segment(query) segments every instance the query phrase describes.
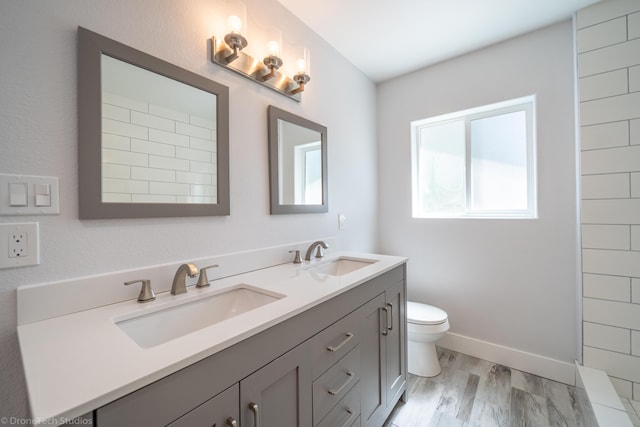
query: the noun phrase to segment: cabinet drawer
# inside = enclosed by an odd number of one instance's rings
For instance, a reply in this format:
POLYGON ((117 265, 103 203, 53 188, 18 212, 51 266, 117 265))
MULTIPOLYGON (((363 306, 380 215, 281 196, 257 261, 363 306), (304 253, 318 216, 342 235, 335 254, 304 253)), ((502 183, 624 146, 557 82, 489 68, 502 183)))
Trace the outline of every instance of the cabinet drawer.
POLYGON ((313 419, 317 421, 323 418, 353 387, 360 380, 360 372, 359 368, 360 360, 360 347, 356 346, 353 350, 328 370, 313 383, 313 419))
POLYGON ((343 357, 360 342, 359 323, 359 312, 356 310, 314 336, 311 340, 312 364, 312 378, 316 379, 339 360, 343 357))
POLYGON ((360 426, 360 383, 357 383, 349 392, 326 416, 320 423, 315 423, 316 427, 343 427, 360 426))
POLYGON ((211 426, 230 427, 235 427, 239 426, 239 384, 235 385, 217 395, 173 422, 167 426, 169 427, 211 426))

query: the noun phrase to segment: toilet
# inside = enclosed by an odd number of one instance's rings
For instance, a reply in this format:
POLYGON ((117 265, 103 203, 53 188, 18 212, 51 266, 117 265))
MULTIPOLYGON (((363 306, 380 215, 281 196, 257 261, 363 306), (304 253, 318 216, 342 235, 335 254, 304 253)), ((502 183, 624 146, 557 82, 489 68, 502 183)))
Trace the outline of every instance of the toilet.
POLYGON ((408 301, 407 306, 408 355, 408 371, 412 374, 423 377, 432 377, 438 375, 441 371, 439 362, 435 347, 435 342, 441 338, 449 329, 449 325, 447 313, 443 310, 433 306, 416 302, 408 301))

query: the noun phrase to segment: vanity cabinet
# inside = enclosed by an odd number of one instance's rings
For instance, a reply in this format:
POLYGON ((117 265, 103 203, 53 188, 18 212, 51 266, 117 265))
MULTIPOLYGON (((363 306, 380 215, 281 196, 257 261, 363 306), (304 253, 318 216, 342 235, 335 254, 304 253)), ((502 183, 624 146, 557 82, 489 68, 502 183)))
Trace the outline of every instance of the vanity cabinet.
POLYGON ((383 333, 386 321, 383 322, 382 309, 385 305, 385 294, 381 294, 361 308, 363 314, 361 322, 362 343, 361 348, 361 422, 363 426, 380 425, 383 417, 386 404, 386 399, 384 382, 386 369, 384 365, 385 361, 385 337, 383 333))
POLYGON ((383 310, 385 315, 390 321, 385 334, 383 334, 383 344, 384 348, 381 352, 387 357, 382 365, 386 367, 385 378, 385 392, 386 400, 385 404, 387 409, 392 409, 406 388, 407 370, 406 342, 407 338, 406 326, 406 300, 404 282, 399 282, 385 292, 385 305, 388 310, 383 310))
POLYGON ((406 276, 403 264, 272 327, 95 410, 94 414, 97 427, 112 427, 125 425, 148 426, 169 425, 173 427, 191 426, 244 427, 317 427, 356 426, 381 427, 396 403, 406 394, 406 276))
POLYGON ((363 312, 361 328, 362 332, 361 372, 362 392, 361 419, 362 426, 380 426, 388 416, 392 409, 406 389, 407 370, 406 365, 406 303, 404 282, 400 281, 361 308, 363 312))
POLYGON ((238 406, 239 390, 239 386, 236 384, 201 405, 168 425, 168 427, 218 426, 225 427, 239 427, 239 410, 238 406))
POLYGON ((304 343, 255 372, 240 382, 240 400, 242 425, 246 427, 291 426, 307 426, 311 417, 312 399, 309 345, 304 343))
MULTIPOLYGON (((359 368, 360 360, 359 346, 350 351, 348 355, 344 357, 313 382, 313 415, 314 425, 319 425, 327 414, 350 393, 351 389, 357 385, 360 379, 360 372, 359 368)), ((347 406, 344 410, 349 416, 348 418, 358 417, 359 413, 355 407, 347 406)))

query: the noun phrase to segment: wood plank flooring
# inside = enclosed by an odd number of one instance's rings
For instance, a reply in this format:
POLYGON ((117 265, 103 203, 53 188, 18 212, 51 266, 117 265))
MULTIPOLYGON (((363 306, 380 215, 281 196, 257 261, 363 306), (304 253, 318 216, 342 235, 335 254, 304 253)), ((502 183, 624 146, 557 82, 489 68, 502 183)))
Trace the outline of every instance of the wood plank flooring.
POLYGON ((437 348, 442 370, 438 377, 428 378, 409 375, 407 403, 399 402, 384 427, 591 427, 598 427, 590 405, 583 390, 521 371, 442 348, 437 348))

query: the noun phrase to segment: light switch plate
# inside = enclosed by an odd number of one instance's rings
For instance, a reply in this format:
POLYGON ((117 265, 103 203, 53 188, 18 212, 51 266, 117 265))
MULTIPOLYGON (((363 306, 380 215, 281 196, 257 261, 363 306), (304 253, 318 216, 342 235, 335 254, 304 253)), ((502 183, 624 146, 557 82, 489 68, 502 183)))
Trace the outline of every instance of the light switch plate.
POLYGON ((31 215, 55 215, 60 213, 59 204, 59 186, 57 177, 43 176, 0 174, 0 215, 8 216, 31 215), (17 188, 24 188, 21 186, 26 186, 26 205, 20 206, 11 206, 18 204, 18 199, 23 199, 14 193, 13 199, 11 193, 17 188), (49 194, 43 196, 42 192, 48 190, 49 194))
POLYGON ((6 224, 0 224, 0 268, 6 268, 21 267, 39 264, 39 223, 8 223, 6 224))

